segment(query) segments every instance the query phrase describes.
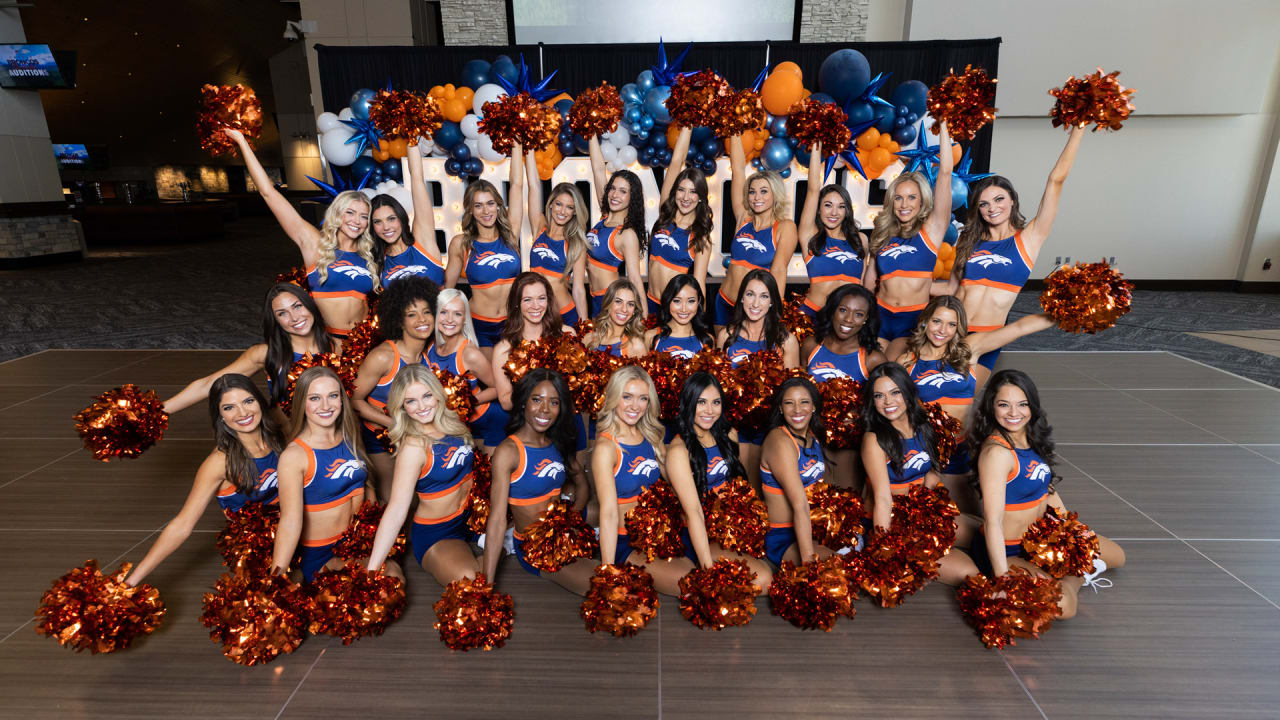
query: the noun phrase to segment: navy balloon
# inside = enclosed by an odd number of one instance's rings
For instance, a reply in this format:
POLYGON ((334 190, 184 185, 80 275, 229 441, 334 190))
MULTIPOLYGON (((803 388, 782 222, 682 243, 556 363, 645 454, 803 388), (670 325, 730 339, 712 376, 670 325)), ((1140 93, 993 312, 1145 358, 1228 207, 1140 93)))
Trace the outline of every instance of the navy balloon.
POLYGON ((350 171, 353 178, 358 179, 362 178, 368 173, 378 167, 378 162, 371 157, 366 155, 361 155, 350 165, 350 171))
POLYGON ((573 101, 567 98, 565 98, 558 101, 554 104, 554 108, 562 115, 562 118, 567 119, 570 111, 573 105, 573 101))
POLYGON ((391 158, 384 162, 381 166, 382 171, 385 178, 398 183, 403 181, 403 175, 401 161, 397 158, 391 158))
POLYGON ((808 168, 809 164, 809 151, 806 149, 800 149, 794 153, 794 159, 801 167, 808 168))
POLYGON ((715 138, 713 137, 700 143, 700 148, 704 156, 713 159, 719 156, 722 150, 722 144, 715 138))
POLYGON ((375 187, 385 181, 386 179, 384 171, 381 165, 375 165, 369 181, 369 187, 375 187))
POLYGON ((799 147, 800 142, 799 138, 791 137, 786 138, 793 149, 793 150, 799 147))
POLYGON ((514 84, 518 78, 518 71, 513 61, 507 55, 500 55, 490 67, 489 80, 492 83, 496 83, 496 77, 500 76, 509 82, 514 84))
POLYGON ((714 159, 708 159, 700 168, 704 174, 710 175, 716 172, 716 168, 717 164, 714 159))
POLYGON ((915 124, 919 119, 919 115, 914 112, 910 112, 906 117, 907 122, 910 124, 915 124))
POLYGON ((906 126, 906 117, 898 116, 893 119, 893 129, 900 129, 906 126))
POLYGON ((671 123, 671 117, 664 103, 670 95, 672 89, 668 86, 660 85, 652 88, 645 93, 644 108, 646 112, 656 123, 665 125, 671 123))
POLYGON ((626 107, 624 113, 625 119, 629 122, 634 123, 639 122, 643 115, 643 111, 640 105, 631 105, 626 107))
POLYGON ((451 157, 462 162, 469 160, 472 156, 470 149, 464 142, 457 145, 450 151, 451 157))
POLYGON ((659 160, 661 166, 666 167, 670 163, 673 156, 671 149, 667 148, 658 152, 659 160))
POLYGON ((464 169, 469 175, 478 177, 484 170, 484 163, 479 157, 473 157, 462 163, 464 169))
POLYGON ((647 132, 653 129, 658 118, 647 114, 643 114, 638 122, 641 130, 647 132))
POLYGON ((714 130, 709 127, 704 126, 695 128, 691 132, 691 143, 702 143, 710 139, 714 139, 714 130))
POLYGON ((783 179, 789 178, 792 172, 791 167, 787 167, 778 172, 783 179))
POLYGON ((818 93, 812 93, 808 99, 815 102, 834 104, 835 102, 834 98, 825 93, 820 92, 818 93))
MULTIPOLYGON (((900 127, 896 127, 892 132, 892 136, 893 140, 903 147, 908 145, 915 141, 917 134, 917 127, 907 124, 905 124, 900 127)), ((898 118, 899 121, 904 118, 898 118)))
POLYGON ((370 102, 375 95, 375 91, 367 88, 363 88, 357 90, 351 97, 349 105, 354 117, 360 119, 367 119, 369 116, 369 106, 370 102))
POLYGON ((891 102, 896 106, 906 106, 908 113, 915 113, 917 117, 924 114, 927 102, 928 88, 923 82, 916 80, 909 80, 896 87, 891 96, 891 102))
POLYGON ((445 161, 444 165, 446 173, 452 176, 456 176, 460 173, 462 166, 461 162, 452 158, 450 158, 445 161))
POLYGON ((775 137, 785 137, 787 132, 786 116, 776 116, 769 124, 769 132, 775 137))
POLYGON ((953 173, 951 179, 951 210, 954 212, 967 204, 968 190, 968 184, 957 175, 953 173))
POLYGON ((665 133, 652 133, 649 140, 649 145, 658 150, 662 150, 668 147, 667 139, 665 133))
POLYGON ((630 136, 634 144, 638 143, 642 145, 646 143, 651 132, 650 129, 641 126, 630 132, 630 136))
POLYGON ((848 115, 847 125, 851 127, 871 121, 875 118, 875 113, 871 103, 863 102, 855 102, 850 104, 846 110, 848 115))
POLYGON ((869 83, 871 78, 869 62, 863 54, 853 49, 846 48, 834 52, 825 59, 819 69, 819 85, 820 91, 829 95, 842 104, 861 94, 869 83))
POLYGON ((766 169, 774 171, 779 171, 788 166, 794 155, 792 148, 785 138, 773 137, 766 141, 760 155, 761 162, 766 169))
POLYGON ((757 170, 763 170, 764 168, 763 164, 759 157, 751 161, 752 167, 757 170))
POLYGON ((589 139, 581 136, 575 133, 572 137, 574 146, 578 153, 587 153, 589 150, 589 139))
POLYGON ((638 86, 634 83, 626 83, 619 89, 619 93, 624 103, 633 103, 638 104, 643 101, 643 96, 638 86))
POLYGON ((645 70, 638 74, 636 79, 635 84, 641 93, 646 93, 655 86, 655 81, 651 70, 645 70))
POLYGON ((874 106, 874 115, 876 122, 875 127, 881 132, 891 132, 894 128, 894 121, 896 117, 895 109, 892 107, 881 105, 874 106))
POLYGON ((439 129, 434 133, 433 138, 434 143, 439 147, 449 150, 462 143, 464 138, 458 123, 444 121, 439 129))
POLYGON ((467 62, 463 67, 461 75, 461 84, 474 90, 487 83, 491 66, 489 62, 481 59, 474 59, 467 62))
POLYGON ((558 147, 562 155, 567 156, 572 155, 575 150, 575 146, 571 137, 559 139, 558 147))

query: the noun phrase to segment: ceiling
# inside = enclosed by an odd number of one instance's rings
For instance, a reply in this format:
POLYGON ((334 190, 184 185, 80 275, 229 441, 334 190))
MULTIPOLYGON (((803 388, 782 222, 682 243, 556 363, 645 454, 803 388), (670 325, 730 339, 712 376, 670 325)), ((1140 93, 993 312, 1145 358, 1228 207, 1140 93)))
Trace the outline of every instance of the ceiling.
POLYGON ((203 0, 103 2, 99 0, 28 0, 35 4, 20 11, 28 43, 46 43, 54 49, 78 52, 77 89, 40 91, 52 142, 106 145, 112 166, 133 165, 240 163, 239 159, 211 158, 199 148, 194 129, 200 88, 204 83, 225 84, 243 83, 253 88, 263 105, 265 121, 259 148, 264 163, 280 163, 280 142, 272 114, 275 109, 267 60, 290 44, 282 37, 286 20, 299 19, 298 3, 272 0, 203 0))

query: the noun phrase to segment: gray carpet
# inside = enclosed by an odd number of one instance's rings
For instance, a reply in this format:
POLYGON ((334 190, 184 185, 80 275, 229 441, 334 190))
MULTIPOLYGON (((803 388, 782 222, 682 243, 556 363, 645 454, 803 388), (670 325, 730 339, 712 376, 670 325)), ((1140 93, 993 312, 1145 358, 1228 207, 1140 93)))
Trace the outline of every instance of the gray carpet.
MULTIPOLYGON (((246 218, 229 224, 222 240, 195 245, 152 245, 91 251, 86 262, 15 271, 0 271, 0 362, 50 348, 158 348, 241 349, 260 340, 261 297, 277 274, 302 263, 299 253, 270 218, 246 218)), ((1113 329, 1097 335, 1069 335, 1053 330, 1022 339, 1009 347, 1018 350, 1166 350, 1280 388, 1280 358, 1191 336, 1185 332, 1280 328, 1280 295, 1239 294, 1222 292, 1177 292, 1137 291, 1131 312, 1113 329)), ((1038 311, 1037 293, 1023 293, 1015 305, 1013 316, 1038 311)))

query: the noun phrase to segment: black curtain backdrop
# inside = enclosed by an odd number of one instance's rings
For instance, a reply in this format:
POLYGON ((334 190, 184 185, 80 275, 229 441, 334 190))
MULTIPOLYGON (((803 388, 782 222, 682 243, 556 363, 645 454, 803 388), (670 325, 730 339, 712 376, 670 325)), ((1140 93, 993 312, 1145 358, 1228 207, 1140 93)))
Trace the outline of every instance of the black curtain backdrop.
MULTIPOLYGON (((887 100, 898 83, 914 79, 933 86, 952 69, 959 71, 969 64, 983 67, 997 78, 1000 38, 991 39, 861 43, 694 43, 681 69, 690 70, 713 68, 737 88, 750 84, 765 64, 767 49, 771 66, 784 61, 797 62, 804 74, 806 88, 818 92, 818 71, 823 60, 834 51, 849 47, 859 50, 868 58, 873 73, 893 73, 879 95, 887 100)), ((326 110, 339 113, 357 88, 383 88, 388 81, 397 89, 428 91, 433 86, 459 82, 464 64, 473 59, 491 60, 504 53, 518 63, 522 53, 535 81, 539 75, 539 45, 414 47, 410 46, 361 47, 317 45, 323 105, 326 110)), ((657 61, 657 43, 610 45, 541 45, 543 71, 559 71, 550 85, 573 94, 606 80, 617 87, 634 80, 636 75, 657 61)), ((990 124, 979 132, 971 144, 974 172, 989 171, 991 132, 990 124)), ((673 60, 683 49, 683 44, 666 45, 668 60, 673 60)))

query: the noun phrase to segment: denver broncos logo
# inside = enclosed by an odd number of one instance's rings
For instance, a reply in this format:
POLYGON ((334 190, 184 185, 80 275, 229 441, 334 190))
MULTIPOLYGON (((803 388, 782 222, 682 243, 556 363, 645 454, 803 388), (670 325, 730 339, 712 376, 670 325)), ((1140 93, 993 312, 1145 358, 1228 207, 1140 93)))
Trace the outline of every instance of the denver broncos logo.
POLYGON ((668 354, 673 357, 683 359, 692 359, 695 354, 691 351, 681 347, 671 347, 664 350, 668 354))
POLYGON ((277 470, 273 468, 269 468, 261 473, 258 480, 256 489, 259 491, 267 491, 276 488, 278 484, 277 470))
POLYGON ((560 462, 549 459, 542 459, 535 468, 534 474, 536 477, 549 478, 559 478, 563 476, 565 472, 565 466, 560 462))
POLYGON ((1036 461, 1029 461, 1027 467, 1026 472, 1029 480, 1036 482, 1043 482, 1051 477, 1051 470, 1049 466, 1043 463, 1036 461))
POLYGON ((903 255, 916 253, 917 249, 913 246, 894 243, 881 249, 878 253, 880 257, 892 258, 896 259, 903 255))
POLYGON ((973 253, 967 262, 978 265, 984 268, 988 268, 994 265, 1012 265, 1012 259, 1001 255, 998 255, 986 250, 973 253))
POLYGON ((364 463, 355 459, 349 459, 345 460, 340 459, 333 461, 326 469, 326 474, 329 478, 338 479, 354 478, 358 472, 362 472, 364 468, 364 463))
POLYGON ((350 279, 369 277, 372 276, 366 267, 353 265, 347 261, 341 261, 330 266, 330 272, 336 272, 345 276, 350 279))
POLYGON ((809 480, 815 480, 821 478, 825 472, 825 464, 821 461, 812 459, 806 462, 805 466, 800 469, 800 475, 802 479, 809 480))
POLYGON ((825 257, 832 259, 842 264, 846 263, 855 262, 859 259, 857 255, 851 252, 837 249, 835 250, 828 249, 824 254, 825 257))
POLYGON ((679 245, 669 234, 661 233, 654 236, 654 240, 661 246, 668 247, 674 251, 679 251, 679 245))
POLYGON ((735 366, 744 361, 751 353, 745 349, 738 349, 730 352, 728 355, 730 361, 735 366))
POLYGON ((392 268, 388 275, 387 279, 388 283, 392 281, 406 277, 420 275, 426 275, 428 271, 427 267, 420 265, 409 265, 407 266, 399 266, 392 268))
POLYGON ((748 234, 746 235, 740 235, 735 237, 734 242, 741 245, 746 250, 764 253, 768 252, 766 247, 752 235, 748 234))
POLYGON ((830 362, 820 362, 810 368, 810 374, 819 379, 824 381, 839 378, 848 378, 850 376, 830 362))
POLYGON ((709 479, 729 474, 727 464, 723 458, 717 458, 715 462, 708 468, 707 474, 709 479))
POLYGON ((964 377, 956 373, 936 370, 932 370, 924 373, 916 380, 916 384, 921 387, 931 387, 936 389, 950 383, 963 382, 964 377))
POLYGON ((549 261, 559 261, 560 259, 559 255, 553 250, 544 246, 535 246, 530 249, 538 258, 549 261))
POLYGON ((444 468, 454 468, 462 465, 472 454, 472 447, 465 445, 462 446, 452 447, 444 454, 444 468))
POLYGON ((592 248, 599 248, 599 238, 598 234, 595 230, 591 230, 586 235, 586 243, 592 248))
POLYGON ((628 470, 632 475, 642 476, 647 478, 652 476, 659 468, 657 461, 649 458, 641 458, 637 457, 632 460, 629 465, 628 470))
POLYGON ((500 265, 513 262, 514 258, 507 254, 490 251, 485 251, 476 256, 475 263, 480 266, 494 268, 500 267, 500 265))
POLYGON ((931 459, 927 453, 919 451, 913 450, 907 453, 903 467, 905 471, 919 471, 924 469, 930 465, 931 459))

